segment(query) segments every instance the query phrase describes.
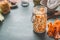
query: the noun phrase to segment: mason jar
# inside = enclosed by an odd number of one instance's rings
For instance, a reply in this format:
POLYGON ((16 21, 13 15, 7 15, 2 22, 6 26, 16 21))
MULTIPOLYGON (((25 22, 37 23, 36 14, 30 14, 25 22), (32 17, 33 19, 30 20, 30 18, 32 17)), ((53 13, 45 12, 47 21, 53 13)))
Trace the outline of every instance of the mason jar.
POLYGON ((3 14, 8 14, 10 11, 10 7, 8 1, 5 0, 0 2, 0 7, 2 11, 3 14))
POLYGON ((47 8, 43 6, 37 6, 33 8, 33 14, 32 18, 33 26, 33 30, 37 33, 44 33, 46 31, 46 27, 47 17, 47 8))

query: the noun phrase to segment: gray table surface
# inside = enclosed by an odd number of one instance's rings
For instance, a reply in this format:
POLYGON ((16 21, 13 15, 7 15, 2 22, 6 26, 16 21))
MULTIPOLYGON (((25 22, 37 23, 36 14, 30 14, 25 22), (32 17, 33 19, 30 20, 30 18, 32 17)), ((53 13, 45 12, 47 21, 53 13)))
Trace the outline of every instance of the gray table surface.
MULTIPOLYGON (((31 20, 32 12, 33 7, 33 3, 31 1, 29 7, 22 7, 19 2, 18 7, 19 8, 13 9, 11 10, 9 14, 5 16, 5 19, 3 23, 0 23, 0 40, 55 40, 53 38, 49 38, 47 34, 46 33, 41 35, 38 35, 33 32, 33 28, 31 20)), ((50 19, 50 20, 47 21, 52 21, 53 23, 54 19, 50 19)))

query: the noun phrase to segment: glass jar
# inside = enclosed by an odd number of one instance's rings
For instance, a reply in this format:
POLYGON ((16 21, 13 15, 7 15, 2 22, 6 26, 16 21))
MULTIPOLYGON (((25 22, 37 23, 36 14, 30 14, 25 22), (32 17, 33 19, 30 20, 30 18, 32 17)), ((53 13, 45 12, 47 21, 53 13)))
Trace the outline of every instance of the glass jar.
POLYGON ((42 33, 46 31, 46 27, 47 15, 47 8, 43 6, 38 6, 34 7, 32 19, 33 21, 33 30, 37 33, 42 33))
POLYGON ((21 0, 21 4, 23 7, 27 7, 29 4, 29 0, 21 0))
POLYGON ((7 1, 5 0, 6 1, 1 1, 0 3, 0 7, 2 11, 3 14, 6 14, 10 12, 10 7, 7 1))

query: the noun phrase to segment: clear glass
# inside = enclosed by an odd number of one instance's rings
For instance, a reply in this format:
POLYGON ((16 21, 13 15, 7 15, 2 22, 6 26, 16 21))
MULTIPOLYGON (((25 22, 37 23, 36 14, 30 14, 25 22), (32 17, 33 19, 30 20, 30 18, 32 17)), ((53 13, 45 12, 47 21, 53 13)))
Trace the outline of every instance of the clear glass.
POLYGON ((34 7, 33 12, 32 21, 33 19, 33 30, 37 33, 42 33, 46 31, 46 27, 47 15, 47 8, 43 6, 36 6, 38 7, 34 7))
POLYGON ((27 7, 29 4, 29 0, 21 0, 21 5, 25 7, 27 7))

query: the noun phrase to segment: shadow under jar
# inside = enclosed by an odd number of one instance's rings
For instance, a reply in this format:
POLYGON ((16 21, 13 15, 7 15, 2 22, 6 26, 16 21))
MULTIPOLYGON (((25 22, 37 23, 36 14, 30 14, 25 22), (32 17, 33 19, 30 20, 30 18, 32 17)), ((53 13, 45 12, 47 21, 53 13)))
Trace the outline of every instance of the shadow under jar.
POLYGON ((46 27, 47 17, 47 8, 43 6, 37 6, 33 8, 33 16, 32 16, 33 28, 34 32, 39 33, 44 33, 46 31, 46 27))

